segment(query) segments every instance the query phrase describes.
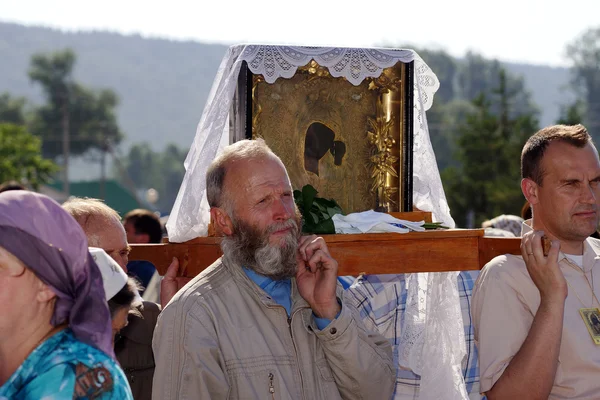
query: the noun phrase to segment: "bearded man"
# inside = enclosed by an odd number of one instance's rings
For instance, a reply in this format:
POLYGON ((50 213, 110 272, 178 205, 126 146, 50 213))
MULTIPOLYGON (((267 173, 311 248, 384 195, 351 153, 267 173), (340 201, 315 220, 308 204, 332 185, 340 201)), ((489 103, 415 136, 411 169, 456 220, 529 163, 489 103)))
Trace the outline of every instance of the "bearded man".
POLYGON ((153 340, 156 365, 152 399, 367 399, 389 399, 393 392, 395 376, 390 343, 380 335, 367 331, 358 314, 344 299, 343 290, 337 283, 337 263, 330 255, 324 240, 315 236, 300 236, 301 219, 294 202, 291 184, 284 165, 262 140, 244 140, 228 146, 212 163, 206 175, 207 195, 213 223, 224 236, 221 244, 223 256, 179 291, 160 315, 153 340))

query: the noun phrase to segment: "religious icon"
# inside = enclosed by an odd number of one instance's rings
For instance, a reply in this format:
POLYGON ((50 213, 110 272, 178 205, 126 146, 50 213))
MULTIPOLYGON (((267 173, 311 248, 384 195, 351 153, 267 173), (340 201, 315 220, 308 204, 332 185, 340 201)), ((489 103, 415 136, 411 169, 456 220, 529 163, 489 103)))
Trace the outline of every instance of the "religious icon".
POLYGON ((580 313, 593 340, 595 344, 600 345, 600 309, 596 308, 581 308, 580 313))
POLYGON ((235 111, 231 123, 234 133, 233 141, 245 138, 263 138, 286 166, 293 187, 297 189, 310 185, 317 189, 321 198, 334 198, 345 212, 358 212, 370 209, 387 212, 412 211, 413 93, 413 64, 400 62, 383 70, 378 78, 366 78, 357 87, 344 78, 331 76, 328 69, 311 60, 307 65, 300 67, 292 77, 267 83, 263 76, 252 74, 248 68, 241 68, 235 111))
POLYGON ((304 166, 305 170, 313 173, 319 176, 319 161, 329 153, 333 156, 334 165, 340 166, 346 151, 346 147, 344 142, 335 139, 335 132, 325 125, 319 122, 313 122, 307 129, 304 150, 304 166))

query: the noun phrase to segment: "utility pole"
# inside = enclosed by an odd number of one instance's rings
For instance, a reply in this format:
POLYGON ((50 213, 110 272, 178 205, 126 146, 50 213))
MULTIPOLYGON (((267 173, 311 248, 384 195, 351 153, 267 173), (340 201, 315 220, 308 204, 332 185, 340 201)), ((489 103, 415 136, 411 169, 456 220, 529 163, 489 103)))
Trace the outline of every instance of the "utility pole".
POLYGON ((66 196, 70 196, 69 174, 68 170, 69 166, 70 148, 70 138, 69 131, 70 127, 69 114, 69 97, 68 88, 66 88, 63 94, 62 111, 62 137, 63 159, 63 191, 66 196))
POLYGON ((106 200, 106 170, 105 172, 106 164, 106 153, 108 150, 108 146, 104 141, 101 148, 100 168, 101 168, 100 192, 100 199, 105 200, 106 200))

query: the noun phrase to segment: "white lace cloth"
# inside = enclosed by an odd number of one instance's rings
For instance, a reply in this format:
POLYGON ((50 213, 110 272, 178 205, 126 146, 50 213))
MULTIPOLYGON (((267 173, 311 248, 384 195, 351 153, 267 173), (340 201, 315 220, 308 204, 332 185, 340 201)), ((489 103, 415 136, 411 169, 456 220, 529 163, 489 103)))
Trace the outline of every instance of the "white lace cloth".
MULTIPOLYGON (((267 83, 271 83, 280 78, 291 78, 299 66, 306 65, 312 58, 321 66, 327 67, 332 76, 345 78, 356 86, 368 77, 378 77, 384 69, 400 62, 414 62, 414 135, 413 166, 413 203, 418 209, 431 211, 435 220, 444 222, 446 226, 454 227, 454 222, 450 215, 429 136, 425 112, 431 107, 434 94, 439 87, 438 79, 424 61, 413 50, 374 49, 256 45, 240 45, 229 48, 218 70, 192 145, 185 161, 186 173, 167 224, 170 242, 182 242, 206 235, 210 218, 206 192, 205 175, 208 167, 219 151, 229 143, 229 116, 242 62, 246 61, 251 71, 264 76, 267 83)), ((464 344, 461 313, 456 285, 456 273, 430 273, 426 274, 413 274, 407 278, 409 287, 406 322, 402 334, 403 339, 400 363, 421 375, 420 399, 467 399, 459 364, 466 353, 464 344)))

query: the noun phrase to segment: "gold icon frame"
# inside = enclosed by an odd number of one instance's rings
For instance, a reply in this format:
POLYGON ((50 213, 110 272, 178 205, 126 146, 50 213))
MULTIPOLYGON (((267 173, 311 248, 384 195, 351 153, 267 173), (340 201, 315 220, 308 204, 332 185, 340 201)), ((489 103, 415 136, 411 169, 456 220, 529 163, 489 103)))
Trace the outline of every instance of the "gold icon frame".
POLYGON ((240 74, 230 125, 233 141, 245 138, 263 138, 273 151, 281 158, 287 169, 294 189, 300 189, 307 183, 318 189, 320 197, 335 199, 346 213, 364 211, 370 209, 387 212, 412 211, 413 86, 413 63, 399 63, 384 70, 378 78, 366 78, 359 86, 354 86, 344 78, 331 76, 328 70, 311 60, 306 66, 300 67, 291 79, 280 78, 270 85, 263 76, 252 74, 245 63, 240 74), (326 147, 312 145, 318 142, 326 147), (316 148, 318 155, 313 156, 316 148))

